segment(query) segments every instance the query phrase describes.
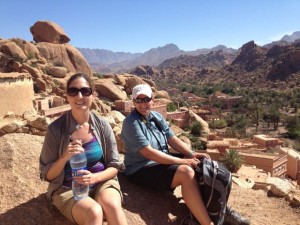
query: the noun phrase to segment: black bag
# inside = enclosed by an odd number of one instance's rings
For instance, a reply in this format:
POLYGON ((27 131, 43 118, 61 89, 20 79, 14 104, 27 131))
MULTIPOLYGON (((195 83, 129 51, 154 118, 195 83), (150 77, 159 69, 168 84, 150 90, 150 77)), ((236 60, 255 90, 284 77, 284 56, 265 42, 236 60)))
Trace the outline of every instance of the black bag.
POLYGON ((228 198, 231 190, 232 180, 231 172, 221 163, 210 159, 203 158, 195 170, 196 177, 199 184, 200 191, 205 204, 209 215, 211 219, 215 225, 222 225, 224 221, 227 203, 228 198))

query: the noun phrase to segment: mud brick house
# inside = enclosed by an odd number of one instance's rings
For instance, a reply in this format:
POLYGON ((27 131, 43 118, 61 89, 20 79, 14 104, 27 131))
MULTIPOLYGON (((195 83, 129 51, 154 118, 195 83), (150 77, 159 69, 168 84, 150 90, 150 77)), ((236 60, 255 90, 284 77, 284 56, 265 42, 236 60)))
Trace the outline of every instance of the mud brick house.
POLYGON ((274 138, 267 135, 261 134, 257 135, 254 135, 253 138, 253 142, 258 144, 259 146, 267 148, 271 147, 275 148, 273 147, 281 146, 284 142, 277 138, 274 138))
POLYGON ((241 156, 244 161, 244 164, 250 165, 254 165, 258 168, 270 173, 272 175, 270 176, 279 177, 286 177, 287 171, 287 155, 283 154, 258 154, 244 153, 240 153, 241 156))
POLYGON ((176 111, 174 112, 167 112, 167 119, 172 120, 173 124, 181 128, 184 128, 188 126, 189 124, 189 118, 190 120, 189 112, 187 111, 176 111))
POLYGON ((33 81, 29 73, 0 73, 0 85, 1 95, 6 97, 0 97, 0 117, 4 116, 9 112, 13 112, 18 115, 22 115, 25 112, 34 110, 33 102, 34 96, 33 81))
POLYGON ((210 104, 212 104, 217 101, 219 101, 226 109, 230 109, 236 104, 244 97, 242 96, 229 96, 229 95, 218 92, 216 92, 209 96, 208 100, 210 104))
POLYGON ((59 116, 66 112, 67 110, 68 112, 71 108, 69 104, 65 104, 65 100, 63 98, 55 96, 48 96, 50 97, 42 98, 44 97, 39 97, 35 98, 34 103, 35 109, 41 114, 48 117, 54 117, 59 116))
POLYGON ((294 180, 300 179, 300 153, 295 150, 291 148, 289 148, 279 147, 279 153, 282 153, 287 155, 287 176, 293 179, 294 180))

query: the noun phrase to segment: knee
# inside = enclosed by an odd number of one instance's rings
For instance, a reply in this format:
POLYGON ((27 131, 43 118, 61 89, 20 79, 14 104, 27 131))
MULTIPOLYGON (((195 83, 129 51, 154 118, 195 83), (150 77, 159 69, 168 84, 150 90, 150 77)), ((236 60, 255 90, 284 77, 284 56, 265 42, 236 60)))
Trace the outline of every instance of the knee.
POLYGON ((121 210, 121 201, 120 203, 119 199, 115 199, 111 198, 113 199, 108 199, 101 202, 101 204, 105 211, 116 212, 116 213, 121 210))
POLYGON ((102 207, 98 204, 96 204, 92 206, 87 210, 87 214, 88 216, 86 217, 90 219, 88 220, 94 221, 98 221, 96 220, 102 221, 103 217, 103 212, 102 207))
POLYGON ((180 165, 177 170, 176 173, 180 179, 180 180, 185 181, 189 180, 193 180, 195 176, 195 172, 194 172, 193 168, 189 167, 191 166, 185 165, 180 165))

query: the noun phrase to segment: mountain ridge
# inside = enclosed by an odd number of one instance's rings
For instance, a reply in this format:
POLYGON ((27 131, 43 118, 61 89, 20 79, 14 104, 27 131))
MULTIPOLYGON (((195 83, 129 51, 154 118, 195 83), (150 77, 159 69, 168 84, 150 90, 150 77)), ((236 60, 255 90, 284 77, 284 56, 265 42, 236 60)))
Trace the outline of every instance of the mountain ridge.
MULTIPOLYGON (((238 49, 231 48, 221 44, 211 48, 203 48, 197 49, 193 51, 186 51, 179 49, 177 45, 170 43, 160 47, 152 48, 147 51, 143 53, 115 52, 109 50, 103 49, 77 48, 82 54, 86 59, 91 66, 94 72, 99 73, 119 73, 126 72, 130 70, 136 66, 144 65, 153 66, 157 66, 167 60, 184 55, 190 55, 195 56, 203 54, 204 55, 208 54, 211 52, 223 51, 224 53, 234 54, 238 53, 241 47, 238 49)), ((262 46, 263 47, 270 48, 276 45, 285 46, 300 39, 300 31, 296 31, 289 35, 284 35, 280 40, 269 43, 262 46)))

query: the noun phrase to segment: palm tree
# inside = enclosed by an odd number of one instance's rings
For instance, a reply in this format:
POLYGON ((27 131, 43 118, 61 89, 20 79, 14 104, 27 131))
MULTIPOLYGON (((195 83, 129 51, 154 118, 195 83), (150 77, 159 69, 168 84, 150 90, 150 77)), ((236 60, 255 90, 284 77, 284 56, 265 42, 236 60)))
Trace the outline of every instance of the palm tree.
POLYGON ((229 149, 220 160, 227 168, 230 172, 237 172, 238 170, 241 166, 243 162, 243 161, 239 153, 239 152, 234 149, 229 149))

